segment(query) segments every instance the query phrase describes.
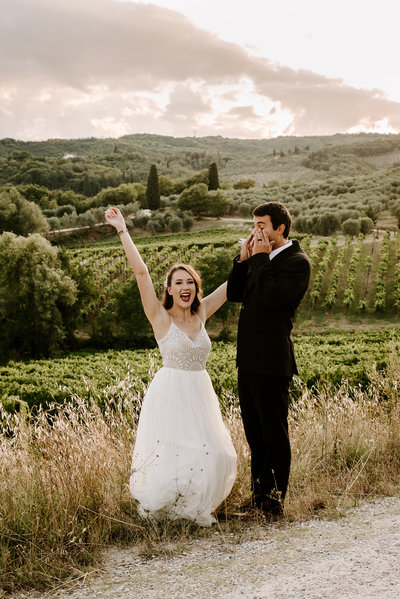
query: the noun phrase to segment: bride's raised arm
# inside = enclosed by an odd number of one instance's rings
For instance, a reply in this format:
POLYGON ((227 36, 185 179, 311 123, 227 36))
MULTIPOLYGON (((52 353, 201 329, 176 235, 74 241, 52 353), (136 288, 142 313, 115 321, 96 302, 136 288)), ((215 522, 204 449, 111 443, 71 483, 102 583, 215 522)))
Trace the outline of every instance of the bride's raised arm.
POLYGON ((129 263, 135 275, 140 294, 143 307, 146 315, 153 327, 153 329, 157 329, 163 322, 168 320, 168 316, 164 308, 158 299, 148 269, 137 248, 133 242, 125 224, 124 219, 119 209, 115 207, 111 207, 106 210, 105 215, 107 222, 116 228, 121 240, 129 263))
POLYGON ((200 307, 200 317, 205 321, 220 308, 227 299, 227 282, 224 282, 210 294, 201 300, 200 307))

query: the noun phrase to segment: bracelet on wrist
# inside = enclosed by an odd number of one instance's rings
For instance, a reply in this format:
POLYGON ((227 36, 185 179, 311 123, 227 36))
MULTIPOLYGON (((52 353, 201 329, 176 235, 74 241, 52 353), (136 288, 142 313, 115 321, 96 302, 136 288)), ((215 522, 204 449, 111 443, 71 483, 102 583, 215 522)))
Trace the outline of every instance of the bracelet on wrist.
POLYGON ((123 229, 119 231, 117 231, 118 233, 118 235, 122 235, 120 234, 127 232, 127 229, 123 229))

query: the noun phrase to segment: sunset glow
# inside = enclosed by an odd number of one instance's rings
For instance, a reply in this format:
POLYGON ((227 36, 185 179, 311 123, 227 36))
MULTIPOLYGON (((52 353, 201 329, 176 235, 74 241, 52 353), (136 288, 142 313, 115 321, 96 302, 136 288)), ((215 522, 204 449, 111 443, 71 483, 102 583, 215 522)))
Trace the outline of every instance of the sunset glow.
POLYGON ((308 0, 300 5, 292 0, 285 0, 274 6, 250 0, 245 3, 171 0, 148 2, 105 0, 57 0, 2 0, 0 25, 1 86, 0 95, 0 136, 24 139, 44 139, 52 137, 118 136, 129 133, 142 132, 181 136, 223 135, 228 137, 255 138, 283 135, 313 135, 368 131, 396 133, 400 131, 400 82, 395 73, 398 5, 395 1, 383 0, 379 8, 385 12, 385 29, 376 26, 376 15, 371 2, 318 3, 308 0))

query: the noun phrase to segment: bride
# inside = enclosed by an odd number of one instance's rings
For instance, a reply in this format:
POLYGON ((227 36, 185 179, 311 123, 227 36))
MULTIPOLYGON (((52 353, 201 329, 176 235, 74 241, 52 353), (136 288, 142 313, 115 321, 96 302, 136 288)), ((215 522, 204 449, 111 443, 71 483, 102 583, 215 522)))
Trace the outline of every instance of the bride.
POLYGON ((216 521, 213 512, 230 493, 236 476, 236 454, 229 434, 223 422, 217 398, 205 367, 211 347, 211 343, 204 326, 205 321, 226 301, 226 282, 202 300, 200 277, 191 266, 183 264, 174 265, 167 274, 163 303, 158 300, 148 270, 128 232, 122 215, 117 208, 112 207, 106 210, 106 220, 117 229, 128 260, 135 274, 145 313, 151 324, 163 359, 163 366, 156 374, 145 395, 139 420, 132 462, 130 489, 133 496, 139 503, 139 511, 142 516, 156 517, 185 518, 204 526, 209 526, 216 521))

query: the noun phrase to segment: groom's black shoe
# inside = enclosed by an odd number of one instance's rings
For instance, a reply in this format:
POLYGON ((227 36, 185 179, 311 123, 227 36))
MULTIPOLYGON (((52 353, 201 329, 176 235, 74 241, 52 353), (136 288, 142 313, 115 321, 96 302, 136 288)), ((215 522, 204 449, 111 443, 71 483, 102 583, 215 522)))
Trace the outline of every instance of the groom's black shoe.
POLYGON ((263 518, 264 516, 266 522, 271 523, 279 521, 281 519, 283 515, 283 511, 278 513, 274 512, 270 512, 263 510, 263 518))
POLYGON ((280 519, 283 515, 283 505, 281 501, 269 498, 259 503, 258 508, 263 514, 267 521, 276 521, 280 519))

